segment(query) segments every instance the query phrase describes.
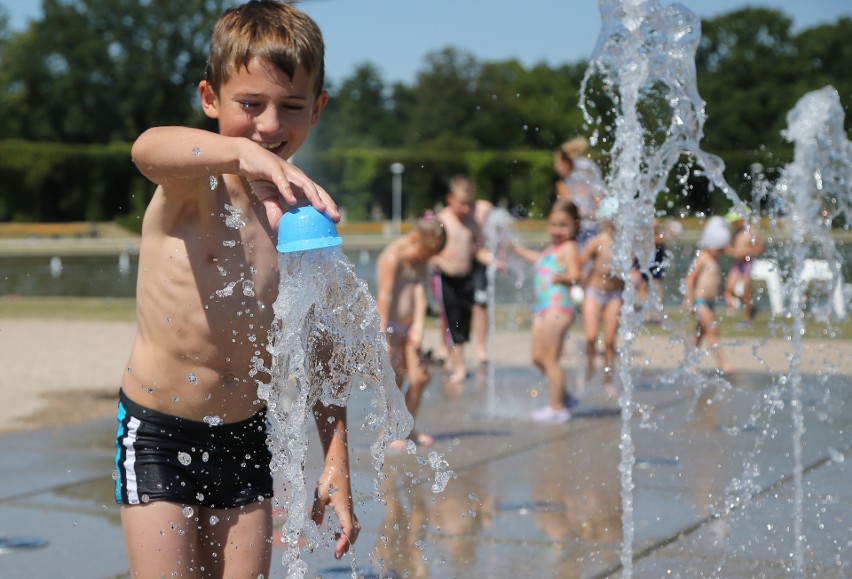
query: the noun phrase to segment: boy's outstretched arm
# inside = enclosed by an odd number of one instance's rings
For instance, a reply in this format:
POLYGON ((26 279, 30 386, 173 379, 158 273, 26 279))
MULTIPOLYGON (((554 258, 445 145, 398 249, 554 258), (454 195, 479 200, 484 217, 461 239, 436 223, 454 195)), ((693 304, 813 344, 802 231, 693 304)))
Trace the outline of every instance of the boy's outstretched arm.
POLYGON ((243 176, 251 185, 254 193, 264 204, 272 226, 276 225, 284 204, 294 206, 303 198, 318 210, 325 212, 336 222, 340 217, 335 203, 324 189, 316 184, 295 166, 247 138, 224 136, 213 132, 186 127, 167 126, 148 129, 133 144, 131 155, 136 166, 147 178, 161 186, 167 194, 196 191, 189 183, 201 181, 206 187, 211 175, 232 174, 243 176))
POLYGON ((314 406, 313 410, 325 458, 324 467, 318 482, 311 514, 313 520, 319 526, 323 521, 326 507, 331 505, 341 525, 341 533, 335 546, 335 558, 340 559, 355 542, 360 531, 360 526, 354 513, 350 478, 347 433, 346 407, 327 406, 318 401, 314 406))

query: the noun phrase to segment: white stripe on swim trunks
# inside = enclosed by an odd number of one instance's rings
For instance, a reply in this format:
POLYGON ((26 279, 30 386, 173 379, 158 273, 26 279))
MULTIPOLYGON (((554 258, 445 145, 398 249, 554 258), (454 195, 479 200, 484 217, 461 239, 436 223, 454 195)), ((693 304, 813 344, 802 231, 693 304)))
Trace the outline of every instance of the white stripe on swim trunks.
POLYGON ((125 482, 127 493, 128 504, 139 504, 140 500, 138 494, 137 479, 135 471, 135 452, 134 445, 136 441, 138 429, 141 423, 138 418, 132 417, 128 422, 127 427, 128 429, 122 443, 126 450, 126 457, 124 462, 125 478, 125 482))

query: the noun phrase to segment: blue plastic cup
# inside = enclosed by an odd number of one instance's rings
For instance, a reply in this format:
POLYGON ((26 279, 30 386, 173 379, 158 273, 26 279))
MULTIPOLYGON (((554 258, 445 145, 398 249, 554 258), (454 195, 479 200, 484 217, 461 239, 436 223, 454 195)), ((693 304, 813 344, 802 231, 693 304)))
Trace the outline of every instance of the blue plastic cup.
POLYGON ((338 235, 335 224, 326 214, 320 212, 311 206, 305 206, 292 209, 283 215, 278 225, 278 241, 277 250, 281 253, 291 253, 339 246, 342 242, 342 238, 338 235))

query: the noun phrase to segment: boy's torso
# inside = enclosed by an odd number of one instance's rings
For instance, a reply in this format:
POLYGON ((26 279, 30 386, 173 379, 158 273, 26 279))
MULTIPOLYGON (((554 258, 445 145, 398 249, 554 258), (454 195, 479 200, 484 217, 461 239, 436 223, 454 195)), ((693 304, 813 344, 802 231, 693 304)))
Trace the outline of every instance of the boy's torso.
POLYGON ((454 212, 448 208, 444 208, 437 215, 438 219, 444 224, 446 235, 446 245, 440 254, 434 258, 434 262, 442 273, 451 276, 463 276, 469 274, 472 268, 472 262, 476 249, 478 229, 472 217, 463 223, 454 212))
POLYGON ((600 234, 588 242, 591 244, 597 244, 597 249, 594 258, 591 262, 591 271, 589 275, 589 286, 597 290, 609 292, 622 290, 624 286, 623 281, 614 275, 614 268, 612 250, 612 241, 611 237, 605 234, 600 234))
POLYGON ((261 205, 254 197, 245 194, 244 185, 236 176, 220 176, 217 188, 186 197, 183 202, 170 201, 158 188, 145 214, 137 287, 137 309, 138 331, 121 385, 126 394, 137 403, 166 413, 194 420, 214 416, 230 423, 250 417, 258 411, 255 378, 249 374, 254 356, 265 357, 265 346, 273 315, 272 306, 278 294, 279 273, 273 234, 261 205))
POLYGON ((707 300, 713 300, 718 296, 721 277, 721 272, 719 264, 716 258, 708 251, 703 251, 700 257, 701 263, 697 264, 698 270, 695 283, 695 297, 707 300))

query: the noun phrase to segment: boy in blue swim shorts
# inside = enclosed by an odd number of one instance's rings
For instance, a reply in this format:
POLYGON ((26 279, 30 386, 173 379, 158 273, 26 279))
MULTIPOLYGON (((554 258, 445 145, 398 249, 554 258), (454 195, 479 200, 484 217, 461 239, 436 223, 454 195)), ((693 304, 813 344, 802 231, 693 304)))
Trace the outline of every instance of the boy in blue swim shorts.
POLYGON ((696 330, 694 343, 697 347, 706 338, 717 359, 719 370, 728 373, 733 369, 726 364, 719 345, 719 339, 715 321, 714 308, 719 293, 721 281, 721 269, 718 259, 730 242, 731 237, 727 222, 719 216, 713 216, 706 223, 699 243, 700 248, 685 277, 686 293, 683 306, 686 311, 692 311, 696 318, 696 330))

